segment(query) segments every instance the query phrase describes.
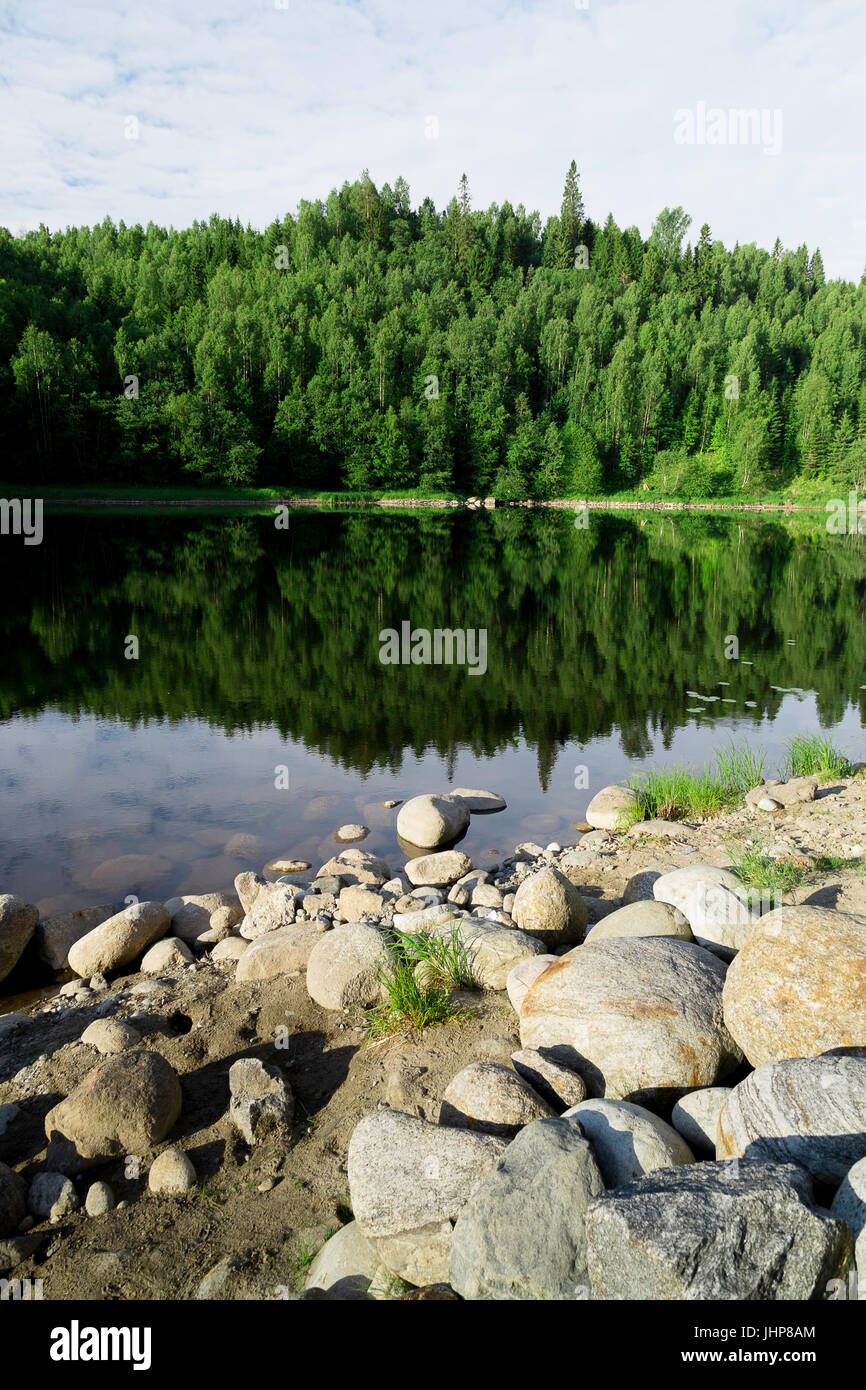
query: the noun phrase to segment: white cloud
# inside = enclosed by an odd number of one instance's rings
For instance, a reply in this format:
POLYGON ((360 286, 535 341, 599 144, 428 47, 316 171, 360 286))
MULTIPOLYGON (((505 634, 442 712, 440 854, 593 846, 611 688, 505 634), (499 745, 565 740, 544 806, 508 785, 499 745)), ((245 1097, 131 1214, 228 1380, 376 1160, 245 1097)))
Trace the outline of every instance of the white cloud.
POLYGON ((12 0, 1 23, 0 137, 4 151, 0 222, 10 227, 94 223, 105 217, 185 225, 214 211, 260 226, 368 169, 377 184, 404 174, 416 202, 429 193, 441 207, 450 199, 465 168, 477 207, 508 199, 548 215, 557 209, 567 163, 577 158, 588 211, 647 231, 661 206, 679 204, 726 242, 821 246, 828 272, 859 280, 866 263, 864 152, 866 13, 858 0, 761 4, 731 0, 723 7, 689 0, 591 0, 584 11, 571 0, 436 0, 290 0, 283 10, 272 0, 204 0, 59 6, 56 0, 12 0), (707 107, 780 109, 783 123, 782 151, 775 159, 754 145, 676 145, 674 111, 707 107), (425 118, 438 117, 439 140, 425 139, 425 118), (139 140, 124 138, 126 117, 139 120, 139 140))

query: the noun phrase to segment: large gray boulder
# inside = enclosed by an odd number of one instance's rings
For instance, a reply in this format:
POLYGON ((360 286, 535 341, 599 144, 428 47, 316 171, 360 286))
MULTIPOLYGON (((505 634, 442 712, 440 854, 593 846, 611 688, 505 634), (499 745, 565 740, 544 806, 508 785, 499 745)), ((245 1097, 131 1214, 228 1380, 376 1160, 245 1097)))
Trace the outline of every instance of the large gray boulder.
POLYGON ((603 1180, 591 1148, 577 1123, 563 1118, 545 1118, 525 1127, 507 1148, 494 1169, 465 1204, 456 1221, 451 1244, 449 1282, 467 1300, 570 1300, 587 1297, 588 1278, 584 1220, 590 1201, 604 1191, 603 1180))
POLYGON ((682 1136, 658 1116, 642 1107, 627 1102, 604 1099, 590 1099, 579 1103, 567 1110, 564 1117, 577 1120, 586 1138, 590 1141, 606 1187, 611 1188, 621 1186, 656 1169, 695 1162, 694 1155, 682 1136))
POLYGON ((596 829, 613 830, 620 828, 623 817, 631 814, 638 803, 637 792, 631 789, 615 785, 610 785, 601 789, 591 800, 587 808, 585 818, 588 823, 596 829))
POLYGON ((592 927, 586 938, 586 943, 596 943, 601 940, 622 937, 666 936, 690 941, 694 938, 689 924, 682 912, 666 902, 654 901, 637 901, 626 905, 608 914, 592 927))
POLYGON ((718 1159, 746 1156, 801 1163, 819 1181, 838 1185, 854 1164, 866 1155, 866 1050, 860 1049, 857 1054, 829 1053, 813 1058, 785 1059, 760 1066, 734 1088, 719 1116, 716 1151, 718 1159))
POLYGON ((866 1300, 866 1158, 859 1161, 849 1170, 836 1193, 830 1210, 832 1216, 847 1222, 854 1240, 855 1260, 859 1300, 866 1300))
POLYGON ((846 1276, 853 1254, 849 1228, 814 1205, 810 1179, 797 1165, 745 1160, 737 1165, 706 1163, 661 1169, 592 1201, 586 1220, 589 1274, 594 1298, 605 1300, 683 1300, 768 1301, 809 1300, 825 1296, 829 1280, 846 1276))
POLYGON ((502 1064, 484 1061, 469 1064, 454 1077, 444 1092, 438 1124, 470 1129, 479 1132, 511 1138, 525 1125, 539 1118, 553 1115, 555 1111, 517 1072, 502 1064))
POLYGON ((327 932, 314 944, 307 961, 307 989, 311 999, 325 1009, 338 1010, 354 1005, 367 1006, 376 1003, 383 995, 380 971, 386 970, 392 957, 384 935, 376 928, 362 924, 348 924, 327 932))
POLYGON ((834 1048, 866 1046, 866 918, 807 905, 781 907, 762 916, 728 970, 723 997, 726 1024, 754 1067, 783 1058, 815 1056, 834 1048))
MULTIPOLYGON (((456 924, 456 937, 464 945, 469 963, 472 982, 479 988, 489 990, 504 990, 509 976, 515 965, 532 957, 545 954, 544 944, 538 939, 526 932, 505 926, 497 922, 473 917, 459 919, 456 924)), ((451 940, 452 925, 448 922, 440 922, 431 927, 429 934, 434 934, 447 941, 451 940)))
POLYGON ((41 960, 53 970, 60 971, 67 967, 69 950, 74 943, 114 915, 117 910, 113 903, 80 909, 41 920, 37 925, 35 934, 38 953, 41 960))
POLYGON ((549 949, 559 945, 579 942, 583 937, 588 920, 587 907, 579 891, 562 872, 552 867, 545 867, 523 879, 516 892, 512 915, 518 927, 534 936, 549 949))
MULTIPOLYGON (((167 899, 164 906, 171 916, 171 929, 174 935, 189 944, 195 944, 205 937, 209 937, 213 928, 212 917, 222 909, 228 909, 229 916, 222 915, 227 930, 242 920, 244 913, 238 894, 226 891, 199 894, 188 894, 167 899)), ((238 878, 256 877, 255 875, 241 874, 238 878)))
POLYGON ((426 849, 435 849, 450 842, 462 834, 469 825, 470 811, 464 800, 447 795, 434 795, 426 794, 412 798, 404 803, 397 815, 397 832, 400 838, 412 845, 426 849))
POLYGON ((511 1003, 518 1015, 529 988, 535 981, 549 966, 557 963, 559 956, 547 953, 526 957, 511 968, 506 978, 506 989, 511 1003))
MULTIPOLYGON (((318 921, 307 921, 283 927, 260 936, 248 945, 239 957, 235 979, 240 982, 271 979, 306 968, 312 951, 328 930, 323 923, 318 921)), ((215 950, 213 959, 218 959, 215 950)))
POLYGON ((111 1057, 93 1067, 71 1094, 48 1112, 45 1119, 45 1133, 49 1140, 48 1165, 65 1173, 76 1173, 120 1155, 141 1155, 166 1137, 180 1114, 182 1097, 177 1075, 168 1062, 156 1052, 134 1051, 111 1057))
POLYGON ((311 1264, 305 1280, 305 1290, 319 1290, 331 1301, 346 1301, 374 1299, 376 1287, 384 1286, 386 1271, 374 1243, 362 1234, 356 1221, 351 1221, 327 1240, 311 1264))
POLYGON ((15 895, 3 894, 0 898, 0 982, 8 975, 16 964, 33 935, 39 916, 38 908, 15 895))
POLYGON ((686 918, 696 940, 738 950, 744 945, 760 914, 752 911, 747 890, 740 879, 729 870, 712 865, 698 864, 674 870, 656 879, 653 885, 654 898, 678 908, 686 918))
POLYGON ((171 916, 162 903, 146 901, 131 905, 108 919, 74 943, 69 950, 69 966, 80 977, 87 979, 98 973, 104 974, 130 964, 157 940, 166 935, 171 925, 171 916))
POLYGON ((695 944, 663 937, 613 939, 575 948, 541 974, 526 994, 520 1013, 521 1045, 550 1049, 555 1059, 583 1075, 589 1095, 628 1099, 640 1104, 673 1100, 690 1090, 718 1083, 740 1062, 742 1055, 722 1022, 722 995, 725 967, 714 955, 695 944))

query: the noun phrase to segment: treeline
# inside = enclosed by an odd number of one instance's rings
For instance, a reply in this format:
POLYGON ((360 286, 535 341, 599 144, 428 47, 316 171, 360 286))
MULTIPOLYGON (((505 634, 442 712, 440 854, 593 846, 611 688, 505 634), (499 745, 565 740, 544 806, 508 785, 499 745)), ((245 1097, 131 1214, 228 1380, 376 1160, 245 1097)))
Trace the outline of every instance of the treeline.
POLYGON ((0 439, 6 480, 41 483, 277 485, 288 488, 413 489, 519 496, 594 495, 630 486, 683 497, 755 492, 802 477, 848 488, 866 483, 866 282, 826 281, 819 251, 724 247, 704 224, 694 241, 685 241, 691 220, 680 208, 662 210, 649 236, 586 216, 575 164, 567 174, 560 215, 547 220, 509 203, 474 212, 467 179, 444 212, 427 199, 413 209, 405 180, 376 189, 368 174, 259 232, 216 216, 183 231, 117 224, 14 236, 0 228, 0 439))

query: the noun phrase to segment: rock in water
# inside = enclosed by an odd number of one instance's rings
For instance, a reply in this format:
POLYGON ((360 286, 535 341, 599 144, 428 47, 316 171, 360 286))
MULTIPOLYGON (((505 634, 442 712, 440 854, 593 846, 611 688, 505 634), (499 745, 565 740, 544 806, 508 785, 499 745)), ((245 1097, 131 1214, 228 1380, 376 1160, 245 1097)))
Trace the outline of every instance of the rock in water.
POLYGON ((323 1008, 337 1010, 353 1005, 371 1006, 381 998, 382 990, 379 972, 387 967, 391 957, 385 938, 378 929, 362 924, 350 924, 326 932, 314 945, 307 960, 307 989, 312 1000, 323 1008))
POLYGON ((834 1048, 866 1046, 866 921, 852 915, 806 905, 779 908, 762 916, 729 968, 723 992, 725 1022, 753 1066, 785 1058, 815 1056, 834 1048))
POLYGON ((496 812, 506 809, 506 801, 499 795, 485 790, 462 788, 455 789, 447 794, 463 801, 471 814, 496 812))
POLYGON ((449 1265, 451 1286, 467 1300, 571 1300, 581 1297, 588 1283, 584 1218, 591 1200, 605 1190, 591 1147, 576 1122, 561 1118, 545 1118, 525 1127, 508 1147, 491 1173, 469 1198, 457 1218, 452 1239, 449 1265))
POLYGON ((524 879, 516 891, 512 915, 518 927, 534 936, 549 948, 582 940, 587 924, 587 908, 577 888, 557 869, 546 867, 524 879))
POLYGON ((858 1054, 830 1053, 814 1058, 786 1059, 760 1066, 733 1089, 719 1116, 716 1151, 718 1159, 745 1156, 800 1163, 820 1181, 837 1185, 855 1163, 866 1155, 866 1051, 858 1054))
POLYGON ((622 817, 632 812, 638 801, 637 793, 632 789, 611 785, 600 790, 591 800, 586 812, 586 821, 596 829, 613 830, 620 828, 622 817))
POLYGON ((38 908, 15 895, 3 894, 0 898, 0 982, 9 974, 19 959, 34 933, 39 917, 38 908))
POLYGON ((470 812, 466 802, 455 797, 424 794, 413 798, 403 804, 397 815, 397 833, 402 839, 419 848, 434 849, 455 839, 465 831, 469 824, 470 812))
POLYGON ((852 1260, 851 1235, 844 1224, 813 1205, 811 1181, 797 1165, 745 1160, 736 1166, 711 1162, 659 1170, 593 1200, 586 1221, 589 1274, 594 1298, 605 1300, 763 1300, 809 1300, 824 1295, 829 1280, 846 1275, 852 1260))
POLYGON ((131 963, 153 943, 168 932, 171 922, 170 914, 161 902, 141 902, 132 905, 110 918, 74 943, 69 951, 69 966, 78 975, 86 979, 94 974, 113 971, 131 963))
POLYGON ((288 1083, 280 1071, 253 1058, 243 1058, 233 1063, 229 1073, 230 1101, 230 1119, 250 1147, 272 1134, 287 1131, 291 1125, 294 1113, 294 1096, 288 1083))
POLYGON ((590 1095, 629 1099, 638 1103, 673 1099, 688 1091, 717 1083, 739 1063, 742 1055, 723 1024, 722 987, 726 968, 709 952, 692 943, 661 937, 616 939, 580 946, 563 956, 537 979, 524 998, 521 1010, 521 1042, 524 1047, 541 1047, 583 1077, 590 1095))
POLYGON ((140 1155, 165 1138, 180 1115, 182 1096, 177 1075, 167 1061, 156 1052, 134 1051, 111 1057, 93 1067, 70 1095, 49 1111, 45 1119, 45 1132, 50 1142, 47 1157, 51 1166, 67 1173, 74 1173, 121 1155, 140 1155))
POLYGON ((476 1062, 466 1067, 455 1076, 444 1092, 438 1124, 470 1129, 479 1132, 511 1138, 524 1126, 534 1120, 555 1114, 551 1106, 534 1091, 528 1082, 508 1067, 494 1062, 476 1062))
POLYGON ((591 1144, 606 1187, 611 1188, 623 1185, 655 1169, 695 1162, 694 1155, 685 1140, 669 1125, 645 1108, 626 1102, 601 1099, 592 1099, 576 1104, 566 1112, 564 1117, 578 1121, 584 1134, 591 1144))

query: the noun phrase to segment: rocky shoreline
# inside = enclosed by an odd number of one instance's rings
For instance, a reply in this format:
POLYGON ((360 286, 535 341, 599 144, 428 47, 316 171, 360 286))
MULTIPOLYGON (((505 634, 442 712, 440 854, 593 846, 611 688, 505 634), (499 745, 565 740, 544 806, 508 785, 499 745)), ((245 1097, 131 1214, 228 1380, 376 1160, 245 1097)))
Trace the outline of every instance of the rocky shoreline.
POLYGON ((339 827, 333 857, 318 868, 288 860, 239 874, 227 891, 88 909, 40 922, 38 908, 8 895, 0 897, 0 980, 37 933, 44 957, 75 972, 57 995, 0 1019, 0 1276, 9 1281, 42 1280, 43 1298, 354 1299, 839 1299, 866 1295, 866 877, 866 779, 851 776, 824 787, 807 777, 754 789, 741 807, 702 823, 653 821, 618 829, 629 791, 606 787, 592 801, 576 844, 521 842, 501 864, 478 870, 458 846, 470 818, 505 806, 494 793, 462 789, 391 804, 405 857, 399 867, 357 847, 367 827, 339 827), (396 1025, 372 1041, 368 1029, 406 935, 460 952, 467 976, 450 986, 451 1017, 420 1032, 396 1025), (801 870, 799 884, 770 903, 733 872, 731 851, 753 839, 801 870))

